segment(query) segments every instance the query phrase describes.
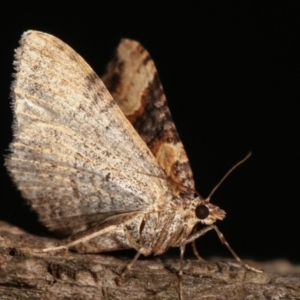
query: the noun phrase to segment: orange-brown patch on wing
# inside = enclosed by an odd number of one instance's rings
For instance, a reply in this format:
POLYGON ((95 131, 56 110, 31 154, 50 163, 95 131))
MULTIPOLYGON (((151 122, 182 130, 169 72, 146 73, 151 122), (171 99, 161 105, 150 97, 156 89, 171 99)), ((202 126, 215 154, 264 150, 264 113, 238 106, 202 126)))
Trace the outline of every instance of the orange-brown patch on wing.
POLYGON ((118 104, 126 117, 131 116, 132 119, 140 113, 144 113, 140 109, 144 106, 143 103, 144 96, 147 91, 150 82, 152 82, 155 72, 155 67, 153 62, 150 58, 149 54, 138 42, 131 40, 123 39, 116 50, 113 58, 107 66, 106 74, 101 78, 112 95, 114 99, 118 104))

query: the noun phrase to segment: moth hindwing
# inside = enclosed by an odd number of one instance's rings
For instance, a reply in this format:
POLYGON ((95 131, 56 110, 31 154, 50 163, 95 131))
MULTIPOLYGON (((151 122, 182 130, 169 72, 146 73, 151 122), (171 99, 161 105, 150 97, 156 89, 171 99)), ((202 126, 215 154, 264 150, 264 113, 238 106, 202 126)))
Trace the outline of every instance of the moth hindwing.
POLYGON ((84 60, 71 48, 56 37, 37 31, 27 31, 23 35, 15 55, 15 80, 12 86, 14 117, 14 139, 10 146, 11 153, 6 160, 6 165, 15 183, 30 206, 38 213, 40 221, 50 229, 72 237, 73 241, 63 246, 84 253, 92 253, 132 248, 138 251, 137 255, 161 254, 171 247, 180 247, 182 260, 185 245, 213 228, 220 234, 214 224, 216 220, 225 218, 225 212, 199 196, 195 196, 192 172, 184 149, 171 117, 155 66, 148 53, 138 42, 126 39, 121 41, 102 81, 84 60), (197 223, 209 225, 200 232, 191 233, 197 223))

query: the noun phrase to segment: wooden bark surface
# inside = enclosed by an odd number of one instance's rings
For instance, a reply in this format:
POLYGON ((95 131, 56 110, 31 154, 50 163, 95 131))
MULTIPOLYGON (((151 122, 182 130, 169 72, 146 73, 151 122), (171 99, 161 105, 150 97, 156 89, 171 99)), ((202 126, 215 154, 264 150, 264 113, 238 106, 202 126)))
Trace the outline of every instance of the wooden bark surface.
MULTIPOLYGON (((0 222, 0 299, 140 299, 179 299, 178 282, 179 258, 170 258, 166 255, 155 258, 142 259, 137 261, 120 286, 116 284, 116 280, 133 257, 122 258, 106 254, 92 255, 60 252, 52 253, 33 253, 19 249, 23 247, 40 248, 56 245, 57 239, 34 236, 4 222, 0 222)), ((183 289, 184 299, 248 299, 300 299, 300 267, 291 265, 286 261, 277 261, 266 263, 260 263, 251 262, 253 266, 263 269, 264 273, 259 274, 246 270, 233 261, 219 262, 211 261, 201 262, 196 260, 184 260, 183 289)))

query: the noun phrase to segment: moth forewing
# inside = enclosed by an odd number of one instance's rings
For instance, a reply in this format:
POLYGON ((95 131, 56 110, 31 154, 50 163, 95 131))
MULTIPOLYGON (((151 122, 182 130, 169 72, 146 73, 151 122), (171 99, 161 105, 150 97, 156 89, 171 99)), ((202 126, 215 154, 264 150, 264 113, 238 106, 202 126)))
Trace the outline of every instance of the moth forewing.
POLYGON ((11 153, 6 160, 6 165, 13 179, 28 202, 37 212, 41 221, 50 229, 70 234, 104 221, 108 217, 129 212, 146 210, 162 198, 170 198, 171 193, 163 172, 150 151, 120 110, 99 78, 80 56, 60 40, 50 35, 34 31, 27 31, 22 37, 19 48, 16 52, 16 74, 12 92, 15 112, 14 139, 10 147, 11 153), (144 173, 157 175, 150 180, 144 173))

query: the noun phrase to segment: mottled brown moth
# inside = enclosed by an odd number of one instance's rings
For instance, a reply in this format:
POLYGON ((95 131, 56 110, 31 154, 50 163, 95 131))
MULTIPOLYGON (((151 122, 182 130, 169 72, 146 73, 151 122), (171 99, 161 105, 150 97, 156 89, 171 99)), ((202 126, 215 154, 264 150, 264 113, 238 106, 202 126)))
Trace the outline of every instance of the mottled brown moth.
MULTIPOLYGON (((239 262, 249 269, 255 270, 241 261, 228 244, 214 223, 225 218, 225 212, 202 197, 195 193, 192 172, 185 151, 173 122, 155 66, 147 51, 136 41, 123 39, 118 47, 112 60, 108 65, 106 73, 101 80, 85 61, 71 48, 56 37, 37 31, 27 31, 23 35, 15 55, 16 74, 12 89, 14 116, 14 139, 10 147, 11 154, 6 158, 6 165, 15 183, 28 203, 38 214, 41 222, 51 230, 73 237, 73 241, 63 246, 42 250, 47 251, 63 248, 75 250, 81 253, 94 253, 133 248, 138 252, 127 270, 131 267, 139 255, 162 254, 171 247, 180 247, 181 274, 185 246, 208 231, 213 229, 239 262), (203 230, 192 232, 198 222, 207 225, 203 230)), ((182 298, 182 289, 180 285, 180 294, 182 298)))

